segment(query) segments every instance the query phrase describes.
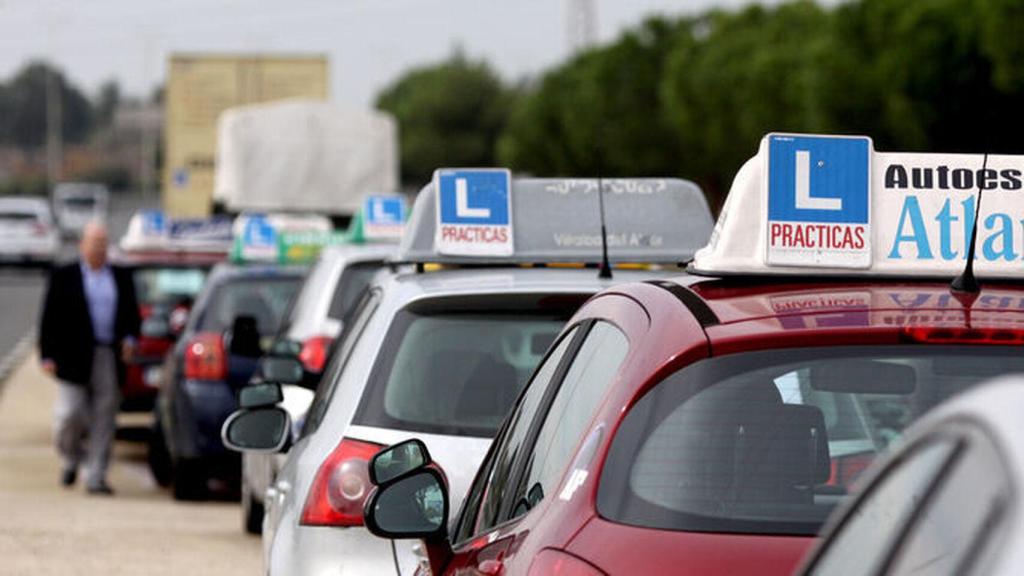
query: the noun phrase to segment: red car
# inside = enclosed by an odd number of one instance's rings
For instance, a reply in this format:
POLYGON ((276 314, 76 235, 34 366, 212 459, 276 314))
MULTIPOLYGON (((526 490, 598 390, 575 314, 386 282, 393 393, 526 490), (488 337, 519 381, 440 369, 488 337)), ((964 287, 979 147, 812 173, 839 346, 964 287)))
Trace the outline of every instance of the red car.
MULTIPOLYGON (((791 574, 832 510, 848 496, 851 484, 880 451, 899 438, 905 427, 939 402, 993 375, 1024 371, 1024 286, 1005 280, 984 280, 981 290, 949 281, 964 268, 964 261, 930 262, 921 251, 914 260, 902 242, 921 244, 903 226, 887 228, 886 218, 855 214, 822 215, 824 210, 852 210, 859 192, 834 185, 842 202, 806 202, 826 198, 814 185, 801 191, 801 163, 840 170, 838 176, 863 182, 877 208, 906 199, 895 194, 887 199, 856 169, 862 158, 823 154, 815 137, 768 136, 761 153, 741 171, 709 247, 699 253, 691 269, 704 275, 614 287, 592 298, 569 322, 507 417, 460 510, 450 523, 444 476, 415 439, 384 450, 370 463, 375 489, 364 508, 367 527, 380 537, 423 539, 431 574, 576 575, 625 574, 791 574), (789 213, 825 221, 794 219, 787 239, 772 237, 771 212, 756 205, 777 201, 768 150, 776 139, 796 145, 795 211, 792 170, 788 175, 789 213), (831 246, 801 253, 770 248, 821 228, 831 246), (889 264, 894 255, 915 261, 889 264)), ((983 165, 981 157, 874 154, 865 175, 885 174, 894 161, 983 165)), ((1020 278, 1020 263, 1005 266, 978 250, 978 266, 990 278, 1020 278)), ((942 251, 965 250, 970 232, 966 225, 943 241, 942 251)), ((972 198, 973 191, 956 191, 956 203, 972 198)))
POLYGON ((213 265, 225 259, 225 253, 207 252, 199 253, 155 251, 117 252, 113 257, 113 262, 132 271, 142 322, 142 328, 134 356, 127 362, 122 388, 122 411, 151 411, 160 383, 161 368, 166 354, 172 347, 178 334, 183 329, 192 305, 213 265))

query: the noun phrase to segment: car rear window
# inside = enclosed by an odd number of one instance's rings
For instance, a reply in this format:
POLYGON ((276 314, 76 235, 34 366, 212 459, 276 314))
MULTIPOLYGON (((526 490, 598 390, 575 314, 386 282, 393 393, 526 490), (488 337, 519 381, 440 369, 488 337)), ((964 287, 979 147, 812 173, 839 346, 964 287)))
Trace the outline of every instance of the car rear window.
POLYGON ((532 307, 521 296, 496 296, 456 308, 405 309, 397 315, 387 336, 355 420, 359 424, 418 432, 481 437, 492 437, 523 387, 566 321, 582 302, 583 296, 549 298, 542 306, 543 297, 531 296, 532 307))
POLYGON ((363 292, 368 287, 374 276, 383 265, 383 261, 371 261, 351 264, 345 268, 339 280, 328 310, 328 316, 333 319, 343 321, 348 318, 363 292))
POLYGON ((1024 371, 1024 356, 1012 348, 955 346, 890 346, 804 349, 737 354, 701 361, 672 374, 649 391, 627 414, 614 440, 602 472, 597 505, 602 517, 621 523, 660 529, 708 532, 815 535, 832 509, 845 499, 854 480, 880 451, 899 438, 905 427, 941 401, 995 374, 1024 371))
POLYGON ((15 224, 32 224, 41 220, 41 216, 39 214, 30 212, 0 212, 0 225, 15 224))
POLYGON ((197 327, 197 331, 223 332, 231 327, 235 318, 241 314, 255 317, 259 333, 264 336, 269 336, 275 333, 284 313, 301 282, 301 277, 267 277, 259 276, 233 279, 217 286, 201 314, 197 327))
POLYGON ((145 305, 155 305, 159 304, 176 305, 180 303, 193 301, 202 289, 208 270, 201 267, 147 267, 134 269, 133 277, 138 303, 145 305))

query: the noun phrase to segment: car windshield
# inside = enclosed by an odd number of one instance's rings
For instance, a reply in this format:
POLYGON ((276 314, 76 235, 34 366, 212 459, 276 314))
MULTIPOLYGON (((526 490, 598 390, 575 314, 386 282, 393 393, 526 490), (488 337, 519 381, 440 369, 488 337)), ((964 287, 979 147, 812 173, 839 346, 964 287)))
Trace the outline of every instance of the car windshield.
POLYGON ((61 199, 60 201, 62 205, 72 208, 79 209, 92 209, 96 204, 96 198, 89 196, 70 196, 61 199))
POLYGON ((738 354, 702 361, 676 372, 655 386, 630 410, 617 433, 602 472, 597 505, 602 517, 621 523, 661 529, 710 532, 815 535, 832 509, 844 500, 856 476, 914 420, 945 399, 994 375, 1024 371, 1024 354, 1007 347, 888 346, 792 350, 738 354))
POLYGON ((393 323, 355 420, 365 425, 420 432, 468 436, 489 437, 493 435, 547 349, 579 302, 561 310, 542 311, 539 307, 523 311, 502 310, 503 298, 494 297, 494 309, 486 312, 439 310, 401 312, 393 323))
POLYGON ((133 274, 137 300, 141 305, 154 305, 161 304, 176 305, 180 303, 193 301, 202 289, 207 273, 206 269, 199 267, 155 267, 136 269, 133 274))
POLYGON ((200 317, 197 327, 198 331, 221 332, 229 330, 237 316, 246 315, 255 317, 257 329, 262 336, 272 335, 277 329, 283 315, 300 284, 301 277, 295 276, 264 277, 260 276, 239 278, 225 282, 216 288, 200 317))

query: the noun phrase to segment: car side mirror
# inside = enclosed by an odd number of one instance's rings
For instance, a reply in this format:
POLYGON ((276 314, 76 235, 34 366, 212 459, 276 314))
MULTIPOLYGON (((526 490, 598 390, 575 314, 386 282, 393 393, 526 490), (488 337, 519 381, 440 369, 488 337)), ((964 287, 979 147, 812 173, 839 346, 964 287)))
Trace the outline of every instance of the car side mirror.
POLYGON ((240 389, 238 394, 239 400, 239 407, 244 409, 249 408, 257 408, 273 406, 283 401, 283 393, 281 385, 275 382, 267 382, 248 385, 240 389))
POLYGON ((277 407, 237 410, 225 422, 221 431, 222 442, 229 449, 241 452, 272 453, 282 451, 290 438, 290 419, 286 411, 277 407))
POLYGON ((416 438, 383 449, 371 459, 369 470, 370 480, 376 485, 380 486, 425 466, 429 465, 432 461, 428 451, 424 443, 416 438))
POLYGON ((144 320, 141 325, 140 330, 141 336, 152 339, 166 339, 172 337, 172 330, 170 325, 169 318, 161 314, 153 314, 144 320))
POLYGON ((371 494, 364 509, 365 524, 369 531, 378 536, 391 539, 432 539, 445 537, 449 508, 449 498, 441 474, 433 468, 422 468, 407 475, 378 487, 371 494))
POLYGON ((263 380, 283 383, 288 384, 298 384, 303 381, 305 372, 301 362, 294 358, 290 357, 269 355, 264 357, 260 360, 260 373, 263 380))

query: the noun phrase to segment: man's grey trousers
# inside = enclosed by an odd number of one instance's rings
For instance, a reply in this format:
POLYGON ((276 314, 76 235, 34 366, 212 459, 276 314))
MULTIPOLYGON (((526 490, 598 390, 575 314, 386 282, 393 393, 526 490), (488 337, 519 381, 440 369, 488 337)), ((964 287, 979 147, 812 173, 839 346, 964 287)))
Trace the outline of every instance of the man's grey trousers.
POLYGON ((91 379, 88 386, 75 385, 62 381, 58 381, 58 393, 54 412, 56 445, 66 470, 75 470, 84 463, 87 487, 98 487, 106 484, 106 476, 116 429, 116 418, 119 405, 119 394, 115 355, 112 347, 96 347, 94 351, 91 379))

